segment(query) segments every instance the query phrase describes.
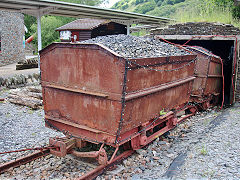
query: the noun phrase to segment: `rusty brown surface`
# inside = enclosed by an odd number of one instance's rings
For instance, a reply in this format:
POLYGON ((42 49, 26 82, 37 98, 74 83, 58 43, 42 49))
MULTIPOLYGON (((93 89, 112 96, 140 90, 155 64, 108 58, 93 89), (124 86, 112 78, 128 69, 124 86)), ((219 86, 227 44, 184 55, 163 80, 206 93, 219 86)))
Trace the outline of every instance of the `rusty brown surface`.
MULTIPOLYGON (((190 66, 187 66, 177 71, 161 72, 150 70, 145 69, 143 68, 133 69, 129 71, 128 72, 127 92, 137 91, 140 90, 156 86, 161 84, 170 82, 175 81, 179 79, 185 78, 193 75, 194 69, 194 63, 191 63, 190 66)), ((159 70, 167 70, 176 69, 183 66, 183 65, 188 63, 196 57, 194 56, 179 56, 175 57, 175 59, 171 58, 171 62, 179 60, 177 64, 166 62, 162 65, 151 66, 151 68, 159 70)), ((148 59, 145 60, 147 61, 148 59)))
POLYGON ((222 90, 222 70, 220 58, 210 55, 207 51, 203 49, 204 51, 200 48, 200 50, 193 48, 192 50, 196 53, 198 58, 196 62, 195 73, 196 79, 194 80, 192 94, 194 96, 198 96, 204 98, 204 96, 208 96, 210 94, 219 94, 222 90))
MULTIPOLYGON (((44 107, 46 119, 59 129, 68 131, 72 134, 101 142, 106 141, 113 144, 113 140, 116 135, 121 117, 122 104, 121 100, 122 96, 123 81, 125 69, 124 68, 125 60, 106 48, 96 45, 70 44, 72 43, 60 43, 52 44, 41 52, 41 69, 43 92, 44 107)), ((126 104, 121 133, 127 132, 159 115, 161 109, 167 111, 189 101, 192 86, 194 71, 194 63, 190 63, 197 55, 187 55, 185 56, 164 57, 143 59, 137 59, 136 62, 142 65, 149 65, 148 67, 159 70, 167 70, 167 72, 161 72, 149 70, 143 68, 135 65, 130 66, 127 75, 127 87, 126 104), (181 68, 175 71, 170 70, 181 68)))
POLYGON ((54 44, 41 53, 41 72, 42 82, 47 82, 54 83, 54 85, 65 86, 63 87, 73 88, 85 91, 91 91, 105 94, 105 93, 114 93, 121 94, 122 90, 122 86, 120 82, 124 81, 123 80, 124 66, 124 62, 120 60, 102 48, 96 45, 88 46, 87 45, 67 44, 66 47, 62 44, 54 44))
POLYGON ((124 120, 122 129, 122 133, 123 133, 132 129, 133 128, 138 126, 154 118, 159 115, 160 111, 163 110, 167 112, 172 109, 176 107, 189 101, 189 97, 191 92, 192 82, 193 81, 189 81, 174 87, 170 88, 151 94, 149 94, 140 98, 133 99, 126 102, 126 108, 124 116, 124 120))

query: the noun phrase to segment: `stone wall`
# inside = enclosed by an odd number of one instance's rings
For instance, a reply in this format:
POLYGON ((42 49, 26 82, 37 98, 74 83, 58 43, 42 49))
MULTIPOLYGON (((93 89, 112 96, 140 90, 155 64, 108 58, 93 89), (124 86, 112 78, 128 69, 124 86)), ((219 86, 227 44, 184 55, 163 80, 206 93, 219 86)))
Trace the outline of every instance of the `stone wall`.
POLYGON ((0 89, 1 91, 1 87, 15 88, 15 87, 28 85, 35 84, 39 84, 40 80, 40 74, 38 73, 34 73, 32 74, 24 74, 14 75, 7 77, 1 77, 0 75, 0 89))
POLYGON ((0 11, 0 22, 1 42, 0 65, 1 66, 9 64, 16 62, 25 58, 25 55, 23 45, 24 27, 24 16, 20 13, 14 12, 0 11))
POLYGON ((151 35, 239 35, 240 33, 240 29, 233 26, 234 25, 229 24, 213 23, 201 22, 197 23, 193 22, 189 22, 189 23, 178 24, 170 25, 166 27, 153 29, 150 31, 151 35))

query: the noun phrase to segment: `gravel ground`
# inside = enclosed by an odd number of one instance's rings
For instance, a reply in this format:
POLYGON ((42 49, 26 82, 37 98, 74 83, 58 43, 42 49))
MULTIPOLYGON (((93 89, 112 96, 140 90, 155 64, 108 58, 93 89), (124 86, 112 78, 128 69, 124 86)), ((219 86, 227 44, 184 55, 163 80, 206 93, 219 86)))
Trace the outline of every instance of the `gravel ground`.
POLYGON ((136 152, 133 156, 123 161, 123 164, 118 166, 116 170, 111 172, 109 171, 103 176, 98 177, 97 180, 106 179, 120 179, 123 177, 126 179, 138 180, 147 179, 240 179, 240 163, 239 159, 240 149, 240 139, 239 135, 240 125, 240 106, 236 106, 218 112, 215 110, 210 110, 207 112, 199 113, 195 116, 178 125, 175 129, 158 139, 148 146, 136 152))
POLYGON ((240 138, 239 134, 240 128, 240 107, 236 107, 224 111, 220 117, 209 123, 210 127, 209 131, 202 138, 188 153, 187 151, 187 157, 184 164, 181 169, 181 173, 175 178, 177 179, 195 178, 197 179, 205 177, 211 179, 240 179, 240 161, 239 157, 240 153, 240 138))
MULTIPOLYGON (((175 129, 166 134, 144 148, 136 151, 136 153, 119 164, 115 170, 106 172, 104 175, 97 177, 98 180, 105 179, 131 179, 135 180, 140 179, 240 179, 240 163, 239 158, 240 150, 240 139, 239 135, 240 125, 240 106, 235 106, 219 112, 215 110, 210 110, 207 112, 199 113, 195 116, 178 125, 175 129)), ((1 127, 0 136, 0 152, 5 151, 46 145, 49 137, 57 136, 61 136, 61 134, 44 127, 43 114, 43 109, 34 111, 28 108, 11 104, 7 102, 0 103, 0 123, 1 127)), ((59 158, 49 155, 48 156, 11 170, 0 175, 0 179, 73 179, 80 176, 85 172, 94 168, 95 166, 76 158, 69 156, 63 158, 59 158)), ((0 163, 11 160, 23 155, 23 153, 11 153, 13 154, 0 155, 0 163)), ((1 90, 0 98, 4 97, 8 94, 8 90, 1 90)))
POLYGON ((128 58, 139 58, 154 57, 175 56, 183 55, 187 55, 190 54, 186 51, 175 46, 160 41, 155 39, 151 38, 138 37, 129 35, 110 35, 106 36, 100 36, 96 38, 80 42, 83 43, 98 43, 103 45, 107 47, 117 53, 121 56, 128 58))
MULTIPOLYGON (((0 152, 12 150, 16 150, 26 148, 43 146, 47 143, 48 137, 59 136, 60 134, 50 129, 45 128, 44 121, 44 114, 42 109, 35 111, 27 107, 15 105, 5 101, 0 103, 0 120, 1 118, 0 125, 1 129, 0 134, 0 152)), ((5 98, 10 91, 6 89, 1 91, 1 95, 0 97, 5 98)), ((1 156, 0 162, 9 160, 10 157, 7 155, 1 156)))

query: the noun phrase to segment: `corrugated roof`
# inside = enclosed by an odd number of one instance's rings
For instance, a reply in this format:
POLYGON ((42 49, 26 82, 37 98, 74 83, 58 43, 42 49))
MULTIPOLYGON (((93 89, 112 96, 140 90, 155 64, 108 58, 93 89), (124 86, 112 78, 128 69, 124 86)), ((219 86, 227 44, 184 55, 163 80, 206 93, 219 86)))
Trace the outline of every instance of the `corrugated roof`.
POLYGON ((106 24, 112 21, 108 20, 100 19, 95 19, 85 18, 83 19, 78 19, 74 21, 64 25, 56 29, 57 31, 68 30, 90 30, 95 28, 101 25, 106 24))

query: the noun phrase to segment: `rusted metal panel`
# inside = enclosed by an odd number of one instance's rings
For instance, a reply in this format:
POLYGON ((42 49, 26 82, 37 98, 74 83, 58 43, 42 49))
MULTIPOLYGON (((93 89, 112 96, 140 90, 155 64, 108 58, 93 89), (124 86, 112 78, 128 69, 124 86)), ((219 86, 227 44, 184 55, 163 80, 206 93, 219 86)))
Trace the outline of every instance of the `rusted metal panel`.
POLYGON ((196 62, 195 73, 196 78, 194 81, 193 85, 192 96, 196 97, 197 96, 202 99, 205 96, 207 96, 211 94, 217 94, 219 95, 222 89, 222 67, 221 62, 219 57, 211 55, 208 51, 200 47, 189 47, 192 51, 196 53, 198 58, 196 62))
POLYGON ((192 93, 193 95, 197 95, 201 96, 204 92, 206 83, 206 77, 202 77, 198 76, 197 77, 194 81, 193 90, 192 88, 192 93))
POLYGON ((135 62, 135 64, 129 64, 126 87, 127 87, 125 109, 123 117, 123 123, 120 133, 122 134, 130 132, 141 124, 149 121, 159 115, 160 110, 168 111, 179 106, 189 101, 192 85, 194 78, 194 60, 197 55, 192 55, 169 57, 165 57, 142 59, 135 59, 127 60, 118 56, 118 55, 102 46, 92 44, 86 45, 82 44, 62 43, 56 43, 41 51, 41 64, 44 107, 46 117, 46 122, 49 122, 61 130, 69 131, 71 134, 100 142, 104 141, 108 143, 113 144, 119 128, 119 123, 121 118, 123 90, 125 67, 125 63, 131 61, 135 62))
POLYGON ((133 99, 126 102, 126 109, 125 111, 122 132, 123 133, 130 130, 135 127, 137 127, 143 123, 144 123, 158 116, 159 116, 160 111, 163 110, 167 112, 172 109, 176 107, 189 101, 193 79, 190 78, 189 81, 183 83, 179 83, 179 85, 175 85, 174 87, 170 87, 158 92, 152 93, 154 94, 149 93, 148 95, 143 96, 140 98, 133 99))
POLYGON ((205 92, 205 95, 214 94, 218 94, 218 96, 220 92, 221 94, 222 84, 222 78, 208 78, 207 80, 205 92))
POLYGON ((51 50, 41 54, 41 64, 43 93, 45 114, 53 118, 57 118, 95 129, 107 132, 111 134, 115 134, 121 110, 121 99, 123 75, 124 64, 122 62, 119 58, 109 54, 107 54, 105 50, 98 50, 101 48, 94 45, 89 48, 84 48, 87 46, 71 46, 69 47, 59 44, 60 48, 55 46, 50 48, 51 50), (109 95, 118 95, 120 101, 113 101, 105 98, 109 95))
MULTIPOLYGON (((136 65, 132 65, 130 71, 128 71, 127 92, 135 91, 156 86, 161 84, 166 83, 190 76, 193 74, 194 70, 194 62, 187 66, 178 70, 174 71, 170 71, 160 72, 152 70, 150 70, 142 68, 137 68, 136 65)), ((149 67, 153 69, 160 70, 166 70, 177 69, 189 63, 189 61, 194 59, 197 55, 189 55, 187 56, 163 57, 159 58, 151 58, 141 59, 133 60, 135 59, 129 60, 135 62, 141 65, 149 67)))
POLYGON ((118 126, 118 122, 120 118, 121 110, 121 102, 115 101, 110 100, 99 97, 77 93, 51 88, 44 88, 45 103, 44 105, 45 113, 48 116, 69 122, 71 122, 88 127, 94 129, 103 131, 111 134, 115 134, 118 126))
POLYGON ((210 62, 209 64, 209 68, 207 82, 206 84, 205 95, 212 94, 217 94, 221 93, 222 89, 222 65, 220 64, 220 60, 214 57, 213 57, 210 62))
POLYGON ((41 53, 41 69, 42 75, 41 75, 43 83, 48 82, 48 83, 69 88, 77 89, 85 91, 91 91, 106 94, 110 93, 121 94, 122 90, 122 85, 124 69, 124 62, 120 60, 117 57, 109 55, 110 53, 98 46, 94 45, 90 46, 72 45, 66 46, 62 43, 58 44, 52 45, 49 50, 47 49, 41 53))
POLYGON ((218 75, 222 76, 222 64, 221 66, 220 61, 219 59, 217 63, 215 59, 214 61, 215 57, 213 60, 212 58, 209 64, 209 67, 208 76, 214 75, 218 75))

